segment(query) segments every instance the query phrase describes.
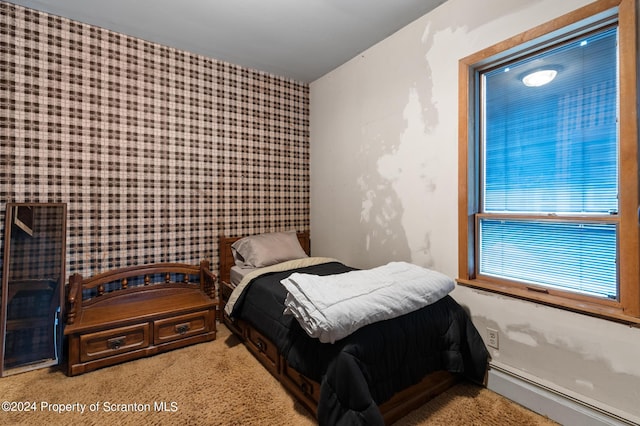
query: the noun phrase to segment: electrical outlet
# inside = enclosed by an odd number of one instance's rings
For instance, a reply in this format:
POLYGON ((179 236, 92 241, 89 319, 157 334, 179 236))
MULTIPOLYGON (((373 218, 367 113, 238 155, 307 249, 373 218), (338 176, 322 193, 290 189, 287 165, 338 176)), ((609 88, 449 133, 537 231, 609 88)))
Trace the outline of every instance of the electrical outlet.
POLYGON ((493 348, 498 349, 499 345, 499 333, 496 329, 487 328, 487 344, 488 346, 493 348))

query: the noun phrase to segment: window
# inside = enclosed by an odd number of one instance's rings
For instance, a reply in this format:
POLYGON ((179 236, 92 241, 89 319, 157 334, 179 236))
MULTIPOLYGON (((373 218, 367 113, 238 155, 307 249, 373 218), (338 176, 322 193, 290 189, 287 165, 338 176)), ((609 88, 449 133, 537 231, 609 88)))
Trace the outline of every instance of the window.
POLYGON ((460 61, 459 232, 459 283, 605 317, 636 323, 640 323, 640 289, 638 203, 638 168, 636 90, 636 45, 635 0, 601 0, 460 61))

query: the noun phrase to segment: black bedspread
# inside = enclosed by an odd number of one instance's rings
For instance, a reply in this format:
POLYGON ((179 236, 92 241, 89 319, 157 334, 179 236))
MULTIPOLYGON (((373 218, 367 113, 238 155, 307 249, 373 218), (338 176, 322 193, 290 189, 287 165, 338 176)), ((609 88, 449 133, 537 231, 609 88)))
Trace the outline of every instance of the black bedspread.
MULTIPOLYGON (((397 392, 420 381, 426 375, 439 369, 459 373, 476 382, 482 382, 487 368, 488 353, 480 336, 464 310, 450 296, 419 310, 394 319, 380 322, 364 327, 334 344, 324 344, 308 336, 292 315, 283 315, 286 290, 279 282, 295 271, 287 271, 263 275, 254 280, 234 306, 232 316, 248 321, 259 331, 271 339, 293 368, 310 378, 321 383, 321 396, 318 407, 318 420, 321 425, 356 424, 382 424, 383 420, 377 406, 392 397, 397 392)), ((295 270, 299 272, 324 275, 346 272, 354 269, 337 262, 333 262, 295 270)))

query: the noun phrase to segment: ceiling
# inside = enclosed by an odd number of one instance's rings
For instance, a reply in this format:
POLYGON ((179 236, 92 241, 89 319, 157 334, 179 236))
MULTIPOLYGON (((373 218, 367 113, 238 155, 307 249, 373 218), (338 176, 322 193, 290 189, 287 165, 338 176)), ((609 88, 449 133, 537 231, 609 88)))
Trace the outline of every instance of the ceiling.
POLYGON ((75 20, 139 38, 307 83, 319 78, 438 6, 447 0, 133 0, 9 0, 13 3, 75 20))

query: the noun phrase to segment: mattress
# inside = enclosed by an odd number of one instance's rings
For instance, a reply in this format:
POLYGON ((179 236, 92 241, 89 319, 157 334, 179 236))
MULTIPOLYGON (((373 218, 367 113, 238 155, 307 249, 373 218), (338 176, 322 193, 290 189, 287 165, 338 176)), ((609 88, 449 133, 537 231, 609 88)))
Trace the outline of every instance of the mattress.
POLYGON ((245 275, 253 271, 258 268, 241 268, 238 266, 232 266, 230 270, 230 279, 232 284, 237 285, 241 282, 245 275))

